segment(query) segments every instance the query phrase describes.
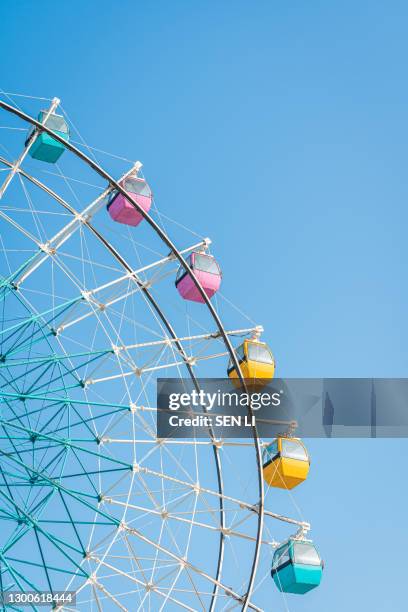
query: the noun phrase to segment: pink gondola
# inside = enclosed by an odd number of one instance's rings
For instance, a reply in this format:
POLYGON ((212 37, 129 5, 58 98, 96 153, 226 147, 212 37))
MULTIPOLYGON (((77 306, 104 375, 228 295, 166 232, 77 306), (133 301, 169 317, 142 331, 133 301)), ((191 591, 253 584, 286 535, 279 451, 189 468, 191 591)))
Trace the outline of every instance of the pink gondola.
MULTIPOLYGON (((192 252, 188 259, 188 262, 198 280, 201 284, 206 294, 210 299, 218 290, 221 283, 221 271, 214 257, 200 252, 192 252)), ((181 266, 178 271, 175 283, 177 290, 184 299, 197 302, 204 303, 205 301, 196 287, 192 279, 183 267, 181 266)))
MULTIPOLYGON (((120 193, 114 191, 107 205, 107 209, 112 219, 116 222, 132 226, 137 226, 143 219, 142 214, 120 193)), ((149 186, 144 179, 132 176, 124 179, 120 184, 125 190, 145 212, 149 212, 152 202, 152 194, 149 186)))

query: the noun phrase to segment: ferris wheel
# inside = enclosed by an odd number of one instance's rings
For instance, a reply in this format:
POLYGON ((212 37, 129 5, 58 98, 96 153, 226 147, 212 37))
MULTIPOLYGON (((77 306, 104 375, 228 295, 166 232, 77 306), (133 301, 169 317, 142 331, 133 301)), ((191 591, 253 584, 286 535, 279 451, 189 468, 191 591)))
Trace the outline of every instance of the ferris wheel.
POLYGON ((0 589, 5 593, 24 593, 32 599, 10 601, 4 609, 39 609, 34 594, 53 594, 49 607, 70 610, 269 610, 274 583, 282 594, 285 609, 289 609, 286 593, 305 593, 319 584, 323 567, 319 554, 307 535, 310 529, 290 491, 308 477, 310 458, 302 442, 288 435, 262 443, 253 431, 253 440, 194 439, 184 440, 156 438, 156 377, 189 377, 197 386, 199 377, 227 375, 245 385, 245 378, 272 378, 276 366, 268 345, 260 337, 263 328, 249 319, 220 292, 222 273, 208 240, 169 216, 170 205, 159 210, 150 185, 142 173, 142 164, 89 146, 58 99, 51 100, 3 93, 1 101, 0 206, 1 293, 0 364, 1 431, 0 452, 0 589), (289 506, 293 514, 278 511, 278 500, 289 506))

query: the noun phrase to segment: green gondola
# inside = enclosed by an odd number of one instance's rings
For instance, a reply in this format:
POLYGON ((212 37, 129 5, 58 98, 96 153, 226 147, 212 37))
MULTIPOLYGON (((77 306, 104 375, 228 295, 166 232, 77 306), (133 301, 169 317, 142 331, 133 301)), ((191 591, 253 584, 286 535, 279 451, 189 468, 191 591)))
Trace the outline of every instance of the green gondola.
MULTIPOLYGON (((32 158, 49 163, 55 163, 61 156, 65 149, 64 145, 45 132, 41 132, 37 137, 28 152, 32 158)), ((69 128, 64 118, 59 114, 51 113, 44 124, 46 127, 65 140, 69 142, 69 128)), ((27 147, 36 129, 34 127, 28 134, 25 144, 27 147)), ((38 116, 38 121, 42 123, 48 111, 41 111, 38 116)))
POLYGON ((277 587, 281 592, 299 594, 304 594, 320 585, 324 564, 319 555, 313 543, 309 541, 290 539, 276 550, 273 558, 271 574, 277 587))

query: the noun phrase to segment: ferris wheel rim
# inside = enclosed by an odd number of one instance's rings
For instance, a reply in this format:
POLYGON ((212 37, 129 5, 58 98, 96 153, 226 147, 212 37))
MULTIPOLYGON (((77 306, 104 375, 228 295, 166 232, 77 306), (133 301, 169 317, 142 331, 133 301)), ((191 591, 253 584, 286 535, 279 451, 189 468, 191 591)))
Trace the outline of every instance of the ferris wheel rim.
MULTIPOLYGON (((232 361, 236 368, 240 382, 246 391, 246 386, 239 363, 228 336, 219 316, 197 278, 180 251, 166 233, 147 212, 142 209, 126 192, 121 185, 98 164, 79 149, 19 109, 1 100, 0 107, 40 130, 46 132, 103 178, 112 187, 123 195, 127 201, 133 205, 170 250, 189 275, 200 294, 218 329, 220 335, 232 361)), ((259 500, 255 506, 257 517, 257 532, 255 540, 255 547, 250 575, 248 581, 248 587, 241 600, 242 604, 242 610, 245 611, 249 608, 256 609, 251 600, 261 549, 264 518, 264 493, 262 471, 261 449, 255 425, 252 429, 255 454, 256 453, 259 500)), ((118 251, 90 224, 88 220, 84 220, 85 224, 121 264, 129 273, 125 262, 118 251)), ((179 340, 167 318, 150 293, 146 286, 141 288, 171 334, 178 343, 179 340)), ((64 200, 40 181, 19 168, 22 175, 44 190, 61 205, 64 200)), ((221 482, 220 503, 223 499, 222 478, 222 471, 218 447, 212 444, 216 464, 218 487, 221 482)), ((222 571, 222 566, 225 536, 221 530, 218 561, 217 566, 217 574, 222 571)), ((214 584, 214 588, 209 610, 213 610, 215 605, 219 588, 223 586, 218 580, 214 584)), ((189 363, 185 361, 186 366, 193 381, 197 381, 189 363)), ((0 161, 12 168, 12 163, 2 158, 0 161)), ((223 510, 220 506, 220 514, 223 522, 225 518, 223 510)), ((65 202, 71 213, 75 209, 65 202)), ((253 411, 249 405, 248 409, 251 415, 253 411)), ((184 349, 180 343, 183 355, 184 349)))
MULTIPOLYGON (((194 373, 191 365, 188 361, 182 342, 176 334, 170 322, 148 288, 133 275, 132 278, 145 295, 175 342, 185 360, 185 365, 194 384, 198 385, 197 379, 194 373)), ((225 516, 222 465, 220 459, 219 448, 212 440, 212 447, 214 455, 217 475, 217 483, 218 483, 221 524, 221 528, 225 528, 225 516)), ((110 252, 113 256, 127 272, 132 272, 132 269, 120 254, 118 250, 113 247, 91 223, 88 219, 84 219, 84 223, 97 238, 110 252)), ((28 180, 32 182, 38 187, 43 190, 61 205, 74 215, 79 213, 72 206, 63 200, 56 192, 24 170, 20 170, 20 173, 28 180)), ((222 574, 222 564, 224 555, 225 537, 222 531, 220 531, 220 539, 217 568, 215 579, 219 584, 222 574)), ((212 611, 217 600, 217 592, 220 586, 215 583, 209 612, 212 611)), ((0 163, 12 168, 12 163, 0 155, 0 163)))

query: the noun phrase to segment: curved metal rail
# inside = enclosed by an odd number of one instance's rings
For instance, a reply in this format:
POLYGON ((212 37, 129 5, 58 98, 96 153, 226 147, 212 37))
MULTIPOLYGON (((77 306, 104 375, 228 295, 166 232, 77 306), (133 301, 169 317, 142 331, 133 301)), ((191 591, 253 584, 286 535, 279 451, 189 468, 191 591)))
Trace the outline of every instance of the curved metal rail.
MULTIPOLYGON (((172 241, 150 215, 133 200, 120 184, 112 177, 97 163, 76 147, 62 138, 51 130, 19 109, 5 102, 0 100, 0 107, 13 114, 35 127, 39 132, 43 131, 52 137, 84 162, 125 198, 130 204, 134 206, 137 210, 170 250, 192 280, 199 293, 205 302, 222 338, 236 370, 241 384, 245 390, 247 390, 240 366, 229 338, 215 309, 196 276, 183 256, 172 241)), ((247 590, 243 598, 242 610, 245 612, 248 608, 254 585, 260 553, 264 518, 264 493, 262 475, 262 463, 261 450, 255 425, 252 429, 258 472, 258 483, 259 501, 257 505, 258 509, 258 523, 254 555, 247 590)), ((248 410, 252 417, 252 410, 249 405, 248 410)))

